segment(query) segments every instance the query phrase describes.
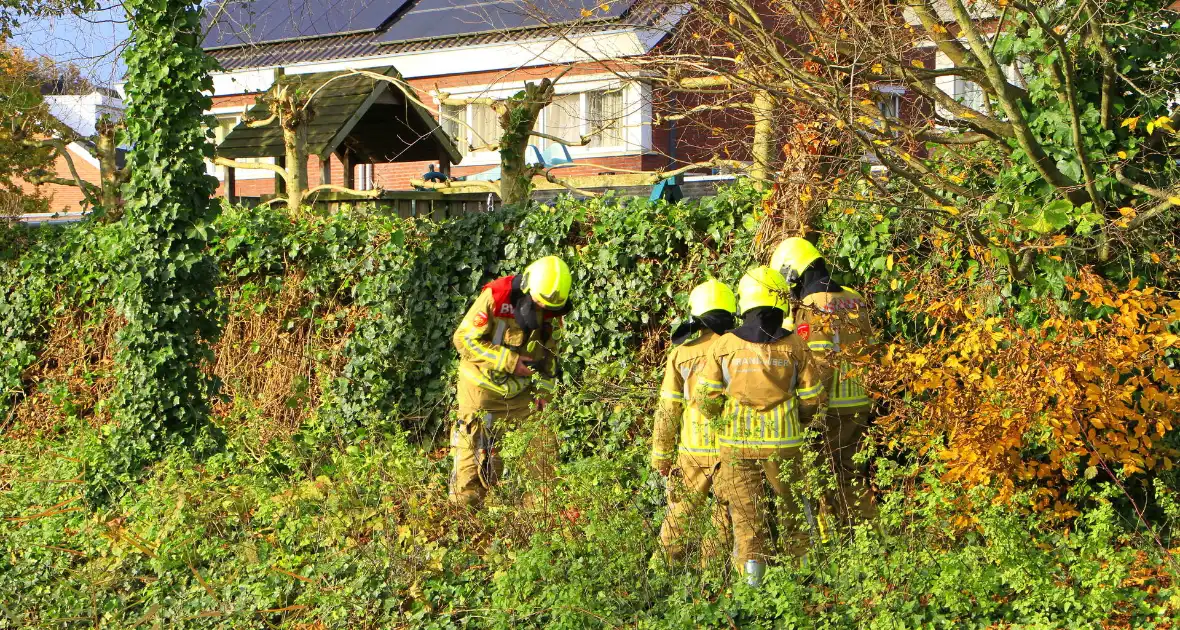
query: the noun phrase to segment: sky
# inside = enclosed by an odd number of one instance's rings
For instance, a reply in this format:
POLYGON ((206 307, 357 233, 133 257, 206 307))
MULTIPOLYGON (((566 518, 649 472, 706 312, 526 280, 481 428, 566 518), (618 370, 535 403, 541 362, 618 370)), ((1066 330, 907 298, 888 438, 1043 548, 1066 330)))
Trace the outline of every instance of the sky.
POLYGON ((14 31, 11 43, 23 49, 28 58, 47 56, 61 63, 72 62, 81 68, 83 74, 98 85, 111 86, 123 78, 124 66, 120 57, 129 34, 122 5, 102 3, 103 9, 81 16, 67 16, 52 18, 25 19, 14 31))

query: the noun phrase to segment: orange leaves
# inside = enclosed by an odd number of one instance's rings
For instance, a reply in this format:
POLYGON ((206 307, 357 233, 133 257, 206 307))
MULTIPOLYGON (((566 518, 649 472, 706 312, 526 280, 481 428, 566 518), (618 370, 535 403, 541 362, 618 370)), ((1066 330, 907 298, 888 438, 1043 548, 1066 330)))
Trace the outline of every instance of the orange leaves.
POLYGON ((1067 506, 1058 502, 1072 483, 1083 482, 1107 468, 1120 475, 1133 475, 1159 467, 1171 467, 1177 456, 1158 439, 1173 428, 1175 414, 1180 408, 1180 372, 1165 360, 1166 349, 1180 347, 1174 324, 1180 321, 1180 300, 1166 300, 1151 288, 1116 290, 1091 275, 1069 280, 1075 307, 1044 303, 1045 318, 1038 326, 1020 326, 1012 313, 983 317, 980 306, 940 300, 920 309, 943 324, 943 334, 927 345, 900 343, 887 347, 871 378, 877 389, 900 401, 882 421, 887 441, 919 451, 930 447, 946 469, 945 479, 972 485, 993 485, 1006 495, 1009 489, 1034 488, 1040 493, 1036 506, 1062 514, 1071 513, 1067 506), (1091 319, 1077 319, 1076 305, 1106 309, 1091 319))

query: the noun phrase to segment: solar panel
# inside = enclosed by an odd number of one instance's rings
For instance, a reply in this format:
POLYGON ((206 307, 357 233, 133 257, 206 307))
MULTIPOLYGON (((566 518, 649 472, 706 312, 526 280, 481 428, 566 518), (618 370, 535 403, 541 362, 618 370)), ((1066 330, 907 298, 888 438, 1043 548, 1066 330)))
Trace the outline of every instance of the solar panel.
POLYGON ((378 29, 411 0, 226 0, 205 5, 203 19, 207 33, 202 47, 209 48, 261 43, 357 32, 370 32, 378 29))
POLYGON ((422 0, 410 8, 389 27, 379 41, 385 43, 474 34, 503 30, 525 28, 582 21, 596 21, 620 17, 636 0, 559 0, 550 3, 521 0, 422 0))

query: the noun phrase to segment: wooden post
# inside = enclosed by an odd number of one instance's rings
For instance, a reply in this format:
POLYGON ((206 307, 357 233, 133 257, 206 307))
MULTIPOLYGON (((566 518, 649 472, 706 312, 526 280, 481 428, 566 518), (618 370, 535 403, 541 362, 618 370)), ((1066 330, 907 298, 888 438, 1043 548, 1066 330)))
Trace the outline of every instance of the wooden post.
POLYGON ((320 184, 331 184, 331 166, 330 164, 331 154, 325 157, 321 156, 321 163, 320 184))
POLYGON ((225 194, 227 201, 232 204, 237 202, 236 187, 236 167, 226 167, 224 182, 225 186, 225 194))
POLYGON ((342 185, 346 188, 355 189, 355 163, 351 151, 345 148, 339 148, 336 153, 338 159, 342 162, 343 178, 342 185))

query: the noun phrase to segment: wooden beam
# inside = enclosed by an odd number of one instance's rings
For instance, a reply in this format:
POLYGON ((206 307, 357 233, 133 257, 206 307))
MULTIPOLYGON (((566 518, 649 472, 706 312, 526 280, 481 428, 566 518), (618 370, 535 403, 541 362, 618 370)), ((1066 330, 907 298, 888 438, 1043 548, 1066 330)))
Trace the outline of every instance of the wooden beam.
POLYGON ((330 163, 331 153, 325 158, 320 158, 320 164, 321 168, 320 179, 321 184, 331 184, 331 165, 330 163))

